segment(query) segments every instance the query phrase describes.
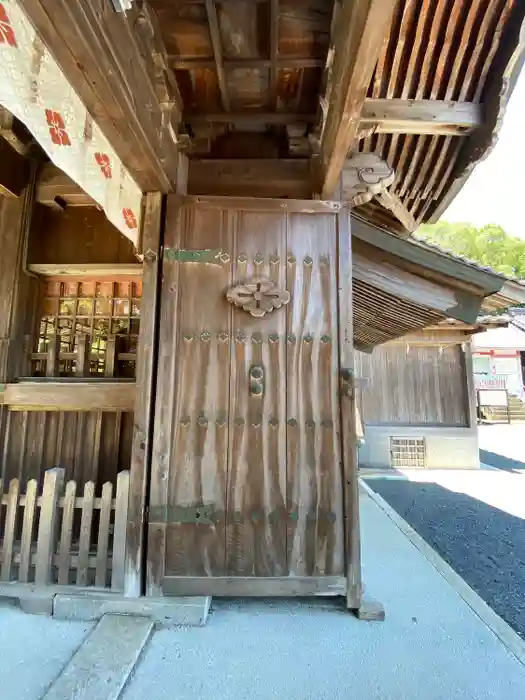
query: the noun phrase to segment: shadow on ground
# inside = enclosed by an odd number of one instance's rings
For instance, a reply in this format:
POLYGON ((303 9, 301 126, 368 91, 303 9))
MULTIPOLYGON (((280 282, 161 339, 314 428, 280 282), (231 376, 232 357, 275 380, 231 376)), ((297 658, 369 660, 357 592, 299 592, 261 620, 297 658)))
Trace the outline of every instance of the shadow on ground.
POLYGON ((374 479, 367 482, 370 487, 384 498, 442 557, 484 600, 499 615, 525 639, 525 521, 464 494, 454 492, 436 484, 380 479, 374 479))
POLYGON ((511 472, 518 473, 525 471, 525 463, 520 461, 509 458, 502 455, 481 449, 479 451, 480 462, 498 469, 511 472))

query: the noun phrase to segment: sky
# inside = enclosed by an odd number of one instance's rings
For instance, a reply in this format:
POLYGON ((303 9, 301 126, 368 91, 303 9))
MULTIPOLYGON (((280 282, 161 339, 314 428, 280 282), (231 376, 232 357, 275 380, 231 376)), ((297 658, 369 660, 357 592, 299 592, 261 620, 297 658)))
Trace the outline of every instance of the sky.
POLYGON ((508 234, 525 238, 525 217, 523 204, 525 199, 525 141, 523 131, 523 125, 525 117, 525 67, 518 80, 508 105, 497 143, 491 154, 476 167, 464 186, 442 217, 443 220, 454 222, 470 222, 478 227, 487 224, 499 224, 508 234))

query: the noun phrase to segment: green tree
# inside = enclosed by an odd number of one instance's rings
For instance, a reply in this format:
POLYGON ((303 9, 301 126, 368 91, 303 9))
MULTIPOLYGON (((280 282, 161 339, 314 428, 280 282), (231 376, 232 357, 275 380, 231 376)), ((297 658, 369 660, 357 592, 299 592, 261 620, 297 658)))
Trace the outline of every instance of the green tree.
POLYGON ((500 226, 492 224, 486 225, 478 229, 470 223, 449 223, 442 220, 434 224, 423 224, 414 234, 416 238, 433 243, 444 249, 465 257, 474 262, 490 267, 496 271, 511 277, 525 279, 525 240, 508 235, 500 226))

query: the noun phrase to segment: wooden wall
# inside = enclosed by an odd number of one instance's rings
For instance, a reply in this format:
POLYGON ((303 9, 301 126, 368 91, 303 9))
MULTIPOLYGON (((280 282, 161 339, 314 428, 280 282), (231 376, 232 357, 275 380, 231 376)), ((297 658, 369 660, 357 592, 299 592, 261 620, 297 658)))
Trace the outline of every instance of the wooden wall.
POLYGON ((91 207, 73 207, 60 211, 38 204, 35 209, 29 247, 28 262, 45 264, 50 263, 65 264, 92 263, 138 263, 132 242, 125 238, 108 220, 103 212, 91 207))
POLYGON ((461 344, 447 346, 394 343, 377 347, 371 354, 356 352, 356 377, 363 379, 359 395, 361 416, 364 424, 384 424, 468 426, 467 413, 466 380, 463 368, 461 344))
POLYGON ((109 481, 116 483, 117 472, 129 468, 131 449, 131 437, 133 425, 133 414, 116 412, 77 412, 9 411, 7 415, 6 437, 0 453, 0 480, 4 478, 4 483, 15 477, 25 483, 30 479, 36 478, 42 484, 44 471, 57 466, 65 468, 65 479, 75 479, 79 485, 89 480, 95 481, 99 493, 103 483, 109 481))
MULTIPOLYGON (((7 406, 0 406, 0 481, 18 477, 23 483, 32 478, 42 479, 44 470, 57 466, 64 467, 66 479, 75 478, 80 485, 91 478, 97 482, 97 492, 106 480, 115 482, 118 471, 130 468, 133 413, 89 411, 77 412, 9 410, 7 406)), ((34 328, 40 288, 39 279, 23 270, 23 222, 24 196, 17 198, 0 198, 0 384, 16 381, 20 377, 27 376, 27 350, 34 328)), ((28 247, 28 263, 137 263, 133 247, 107 220, 103 213, 93 208, 71 208, 61 212, 37 204, 32 216, 28 247)), ((31 210, 31 202, 27 201, 27 212, 31 210)), ((80 384, 77 391, 83 392, 80 384)))

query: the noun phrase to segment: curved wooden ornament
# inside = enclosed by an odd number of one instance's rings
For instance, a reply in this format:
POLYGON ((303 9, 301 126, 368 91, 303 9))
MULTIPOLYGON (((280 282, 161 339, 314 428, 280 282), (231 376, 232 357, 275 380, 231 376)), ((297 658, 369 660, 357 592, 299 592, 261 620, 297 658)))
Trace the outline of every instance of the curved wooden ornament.
POLYGON ((273 281, 266 278, 253 278, 231 288, 226 294, 228 301, 250 313, 253 317, 263 317, 268 313, 283 306, 290 301, 290 293, 286 290, 279 288, 273 281))

